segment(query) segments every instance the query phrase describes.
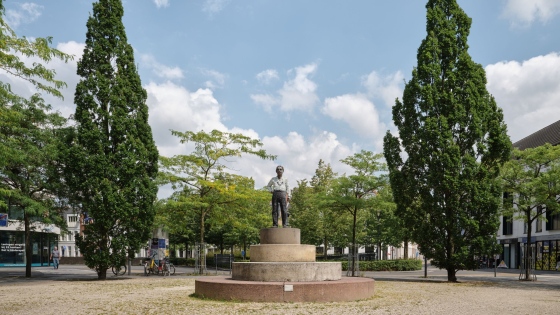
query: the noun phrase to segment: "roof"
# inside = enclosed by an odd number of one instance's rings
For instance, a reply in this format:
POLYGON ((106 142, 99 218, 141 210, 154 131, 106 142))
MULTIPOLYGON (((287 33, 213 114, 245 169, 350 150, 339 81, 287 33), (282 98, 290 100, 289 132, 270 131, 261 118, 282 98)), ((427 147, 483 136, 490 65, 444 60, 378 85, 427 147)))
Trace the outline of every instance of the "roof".
POLYGON ((549 143, 554 146, 560 144, 560 121, 557 121, 552 124, 524 138, 514 143, 512 147, 517 147, 520 151, 528 148, 533 148, 544 145, 545 143, 549 143))

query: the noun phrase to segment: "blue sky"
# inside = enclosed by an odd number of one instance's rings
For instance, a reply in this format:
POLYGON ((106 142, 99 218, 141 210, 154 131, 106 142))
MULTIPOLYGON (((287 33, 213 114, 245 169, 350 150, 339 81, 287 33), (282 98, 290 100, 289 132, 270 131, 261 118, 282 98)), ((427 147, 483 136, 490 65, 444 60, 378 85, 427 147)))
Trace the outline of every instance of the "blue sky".
MULTIPOLYGON (((220 130, 238 132, 261 138, 268 152, 279 155, 276 162, 245 158, 236 161, 234 168, 240 173, 255 178, 260 187, 274 174, 275 164, 283 164, 293 187, 298 180, 312 176, 320 157, 330 163, 339 173, 350 172, 339 160, 361 149, 381 152, 382 138, 386 130, 395 130, 391 120, 391 108, 395 97, 402 96, 403 80, 408 80, 415 65, 417 49, 425 35, 425 1, 413 0, 381 1, 306 1, 198 0, 190 1, 168 0, 124 0, 124 21, 129 43, 134 47, 142 82, 147 91, 151 125, 161 155, 188 153, 190 147, 177 143, 168 130, 220 130)), ((560 119, 560 11, 560 0, 459 0, 459 4, 473 20, 469 42, 471 57, 487 69, 488 88, 503 109, 512 140, 516 141, 545 126, 560 119)), ((54 46, 79 58, 85 41, 86 21, 92 9, 91 1, 77 0, 36 1, 5 1, 6 19, 19 35, 34 37, 52 36, 54 46)), ((73 90, 79 79, 75 74, 76 61, 67 64, 55 60, 48 66, 56 69, 60 79, 68 82, 64 101, 48 98, 54 107, 66 115, 74 113, 73 90)), ((34 92, 28 84, 0 73, 0 80, 10 82, 17 93, 28 94, 34 92)), ((160 196, 167 194, 169 189, 163 189, 160 196)))

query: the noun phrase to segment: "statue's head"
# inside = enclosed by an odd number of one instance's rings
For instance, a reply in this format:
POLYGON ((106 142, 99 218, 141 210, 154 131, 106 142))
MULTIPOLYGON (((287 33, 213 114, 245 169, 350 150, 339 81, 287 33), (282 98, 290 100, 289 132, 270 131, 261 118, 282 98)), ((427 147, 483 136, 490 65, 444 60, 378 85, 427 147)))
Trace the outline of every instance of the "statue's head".
POLYGON ((277 166, 276 171, 277 174, 279 178, 283 176, 282 175, 284 171, 284 170, 283 166, 277 166))

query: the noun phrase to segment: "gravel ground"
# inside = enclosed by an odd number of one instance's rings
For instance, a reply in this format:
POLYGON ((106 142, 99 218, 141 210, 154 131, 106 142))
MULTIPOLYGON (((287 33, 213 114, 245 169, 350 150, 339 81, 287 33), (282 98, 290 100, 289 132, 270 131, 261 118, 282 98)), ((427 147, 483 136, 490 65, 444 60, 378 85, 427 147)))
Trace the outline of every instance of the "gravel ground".
POLYGON ((156 277, 140 277, 135 279, 96 281, 64 281, 48 280, 25 283, 7 284, 0 286, 0 314, 185 314, 236 314, 243 313, 266 314, 444 314, 518 314, 560 314, 560 290, 548 288, 537 288, 521 284, 509 285, 485 282, 470 282, 457 284, 384 281, 376 281, 375 298, 354 302, 332 303, 251 303, 212 301, 189 297, 194 291, 194 279, 181 277, 164 278, 156 277))

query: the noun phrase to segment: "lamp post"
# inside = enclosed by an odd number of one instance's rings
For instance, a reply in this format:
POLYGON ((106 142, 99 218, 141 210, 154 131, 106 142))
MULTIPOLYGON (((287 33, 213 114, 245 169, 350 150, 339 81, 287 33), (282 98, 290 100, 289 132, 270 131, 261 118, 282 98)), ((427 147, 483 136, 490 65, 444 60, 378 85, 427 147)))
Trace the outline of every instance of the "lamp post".
POLYGON ((380 246, 379 229, 379 224, 380 210, 377 210, 377 239, 378 243, 377 254, 377 259, 379 262, 380 258, 380 246))

